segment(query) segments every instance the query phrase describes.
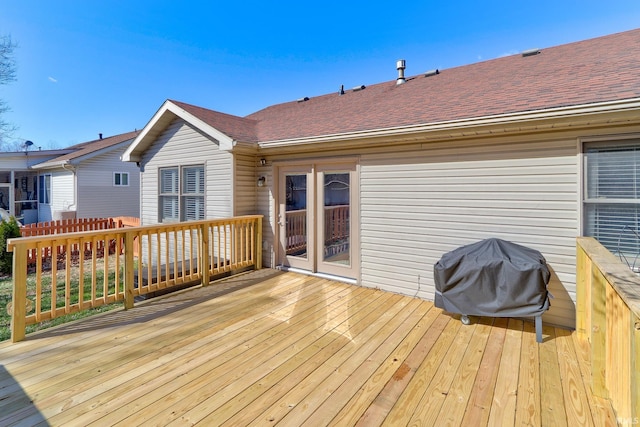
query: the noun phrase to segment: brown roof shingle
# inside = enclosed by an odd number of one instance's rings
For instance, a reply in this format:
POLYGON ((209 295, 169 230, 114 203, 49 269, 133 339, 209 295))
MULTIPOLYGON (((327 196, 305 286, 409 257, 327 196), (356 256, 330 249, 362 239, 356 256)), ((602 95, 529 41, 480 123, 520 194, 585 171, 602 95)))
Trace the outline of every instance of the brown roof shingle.
POLYGON ((471 118, 627 99, 640 97, 640 29, 621 33, 544 49, 539 54, 525 57, 519 54, 444 70, 440 74, 429 77, 418 75, 407 78, 406 84, 396 85, 395 80, 373 85, 356 92, 349 90, 342 96, 335 93, 313 98, 305 102, 295 101, 271 106, 245 117, 257 121, 257 141, 268 141, 309 137, 441 122, 471 118))
POLYGON ((257 142, 256 127, 256 120, 249 119, 223 113, 196 106, 182 102, 171 100, 169 101, 211 126, 236 140, 247 142, 257 142))

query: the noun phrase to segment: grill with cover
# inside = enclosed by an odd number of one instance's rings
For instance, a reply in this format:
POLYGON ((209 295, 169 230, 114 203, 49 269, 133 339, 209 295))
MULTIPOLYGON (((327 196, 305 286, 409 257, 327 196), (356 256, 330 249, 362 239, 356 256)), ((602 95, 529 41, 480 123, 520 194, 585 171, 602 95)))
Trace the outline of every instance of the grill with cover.
POLYGON ((550 274, 546 261, 540 252, 514 243, 495 238, 491 238, 475 243, 460 247, 443 255, 434 267, 435 290, 435 306, 451 313, 461 314, 463 323, 468 323, 468 316, 511 317, 534 317, 535 321, 537 342, 542 342, 542 327, 541 316, 549 307, 549 295, 547 290, 550 274))

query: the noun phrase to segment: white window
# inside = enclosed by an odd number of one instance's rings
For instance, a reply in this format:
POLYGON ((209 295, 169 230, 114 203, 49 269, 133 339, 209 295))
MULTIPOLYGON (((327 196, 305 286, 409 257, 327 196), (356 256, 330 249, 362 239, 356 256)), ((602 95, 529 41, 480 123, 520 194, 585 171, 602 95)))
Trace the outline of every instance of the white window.
POLYGON ((44 175, 40 175, 39 178, 38 195, 38 199, 39 203, 46 204, 51 204, 51 174, 46 174, 44 175))
POLYGON ((616 255, 632 260, 640 254, 640 140, 585 144, 585 187, 584 191, 585 235, 594 237, 610 251, 616 255))
POLYGON ((113 185, 116 186, 129 186, 129 176, 128 172, 114 172, 113 179, 113 185))
POLYGON ((205 204, 204 200, 205 188, 204 166, 199 165, 197 166, 187 166, 167 168, 160 169, 159 209, 159 221, 164 222, 198 220, 205 218, 205 204))

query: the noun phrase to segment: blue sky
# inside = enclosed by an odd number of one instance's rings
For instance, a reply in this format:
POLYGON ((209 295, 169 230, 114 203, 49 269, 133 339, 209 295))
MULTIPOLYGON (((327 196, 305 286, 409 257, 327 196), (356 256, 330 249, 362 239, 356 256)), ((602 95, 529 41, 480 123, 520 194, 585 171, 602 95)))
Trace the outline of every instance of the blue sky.
POLYGON ((640 1, 543 0, 532 2, 504 1, 410 2, 375 1, 271 2, 174 1, 0 0, 0 35, 10 35, 16 44, 17 81, 0 87, 0 96, 13 110, 4 118, 18 127, 13 141, 30 140, 43 149, 64 147, 97 138, 99 133, 108 136, 144 127, 165 99, 174 99, 242 117, 270 105, 337 91, 342 84, 346 88, 396 79, 395 60, 406 59, 408 76, 436 68, 444 69, 512 54, 533 48, 543 48, 637 28, 640 24, 640 1))

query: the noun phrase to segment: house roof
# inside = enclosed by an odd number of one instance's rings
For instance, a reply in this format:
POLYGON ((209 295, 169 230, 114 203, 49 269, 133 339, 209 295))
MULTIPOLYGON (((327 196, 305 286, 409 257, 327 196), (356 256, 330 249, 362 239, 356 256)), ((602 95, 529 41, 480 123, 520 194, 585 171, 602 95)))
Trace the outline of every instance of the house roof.
POLYGON ((177 118, 186 121, 217 142, 223 150, 230 150, 239 143, 254 143, 258 141, 255 131, 256 122, 254 120, 231 115, 172 100, 167 100, 163 104, 124 153, 122 157, 124 161, 140 161, 141 155, 154 140, 177 118))
POLYGON ((211 126, 215 128, 237 141, 250 142, 258 142, 256 131, 256 127, 257 121, 252 119, 240 117, 215 111, 181 102, 173 100, 169 100, 174 104, 211 126))
MULTIPOLYGON (((366 136, 382 130, 396 130, 400 132, 420 126, 434 126, 449 123, 451 127, 463 127, 487 118, 506 117, 513 121, 531 118, 531 112, 569 116, 577 114, 575 107, 589 106, 600 111, 618 106, 624 101, 636 101, 635 109, 640 108, 640 28, 593 39, 542 49, 531 55, 519 54, 443 70, 431 75, 420 74, 407 77, 405 84, 397 85, 395 80, 369 85, 359 91, 347 89, 343 95, 335 93, 270 106, 245 117, 238 117, 175 101, 167 101, 201 122, 227 136, 234 146, 236 142, 258 143, 263 147, 282 141, 302 142, 331 137, 337 140, 348 135, 366 136)), ((126 152, 139 154, 145 147, 141 134, 126 152)), ((149 128, 142 132, 153 134, 149 128)), ((389 67, 395 77, 395 70, 389 67)))
POLYGON ((440 70, 439 74, 427 77, 423 74, 408 77, 406 83, 397 85, 395 80, 369 86, 356 92, 350 90, 341 96, 336 93, 310 99, 305 102, 291 102, 268 107, 247 117, 258 121, 258 137, 260 141, 267 141, 308 137, 458 120, 475 117, 483 117, 634 98, 640 97, 640 29, 540 50, 539 54, 528 56, 518 54, 449 69, 440 70))
POLYGON ((64 154, 42 163, 33 166, 34 169, 43 169, 55 167, 59 167, 64 164, 75 164, 116 148, 120 145, 125 145, 130 142, 138 135, 139 131, 133 131, 121 134, 82 143, 71 146, 65 149, 64 154))

